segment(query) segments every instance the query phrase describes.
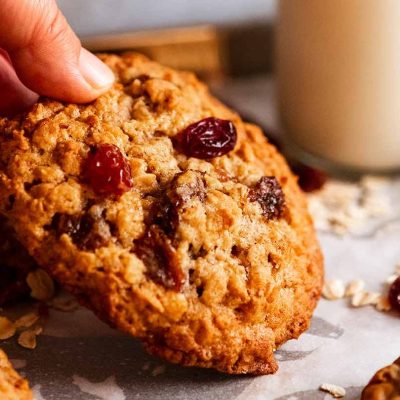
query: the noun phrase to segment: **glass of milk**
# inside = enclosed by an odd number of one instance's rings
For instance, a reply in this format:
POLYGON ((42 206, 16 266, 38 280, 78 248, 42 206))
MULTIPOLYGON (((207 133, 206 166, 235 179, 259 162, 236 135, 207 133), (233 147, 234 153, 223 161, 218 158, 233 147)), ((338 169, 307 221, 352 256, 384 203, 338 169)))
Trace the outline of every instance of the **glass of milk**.
POLYGON ((383 171, 400 170, 400 0, 279 0, 279 23, 277 39, 278 71, 278 88, 282 126, 290 146, 297 154, 309 161, 352 170, 366 170, 383 171))

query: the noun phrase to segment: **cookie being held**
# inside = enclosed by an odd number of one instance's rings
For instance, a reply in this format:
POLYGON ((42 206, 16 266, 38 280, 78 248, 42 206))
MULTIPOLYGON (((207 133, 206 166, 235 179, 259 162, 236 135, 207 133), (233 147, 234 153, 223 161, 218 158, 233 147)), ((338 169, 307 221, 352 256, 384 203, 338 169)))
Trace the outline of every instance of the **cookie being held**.
POLYGON ((119 329, 141 338, 149 351, 175 363, 213 368, 230 373, 268 374, 278 370, 273 352, 285 341, 299 336, 307 327, 320 294, 323 274, 321 254, 304 197, 282 156, 267 142, 259 128, 245 123, 233 112, 218 102, 192 74, 173 71, 134 53, 121 56, 105 55, 101 58, 114 70, 117 80, 115 87, 90 105, 64 104, 43 98, 28 112, 12 119, 0 119, 0 210, 9 220, 21 241, 42 267, 68 290, 74 293, 101 318, 119 329))
POLYGON ((14 370, 5 353, 0 349, 0 398, 3 400, 33 400, 33 397, 29 387, 28 382, 24 379, 14 370))

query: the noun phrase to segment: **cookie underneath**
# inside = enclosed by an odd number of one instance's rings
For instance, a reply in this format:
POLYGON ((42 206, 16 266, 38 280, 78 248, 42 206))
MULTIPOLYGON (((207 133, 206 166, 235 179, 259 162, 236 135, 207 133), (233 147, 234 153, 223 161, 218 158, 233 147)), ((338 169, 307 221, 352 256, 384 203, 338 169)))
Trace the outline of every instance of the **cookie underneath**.
POLYGON ((28 382, 24 379, 14 370, 5 353, 0 349, 0 398, 3 400, 33 400, 33 397, 29 387, 28 382))
POLYGON ((0 210, 16 231, 18 238, 42 267, 100 317, 111 325, 142 339, 148 350, 174 363, 211 368, 234 374, 268 374, 278 370, 273 352, 286 341, 297 337, 306 330, 320 294, 323 275, 322 258, 304 196, 282 156, 267 141, 258 127, 243 122, 240 117, 216 100, 192 74, 174 71, 134 53, 122 56, 106 55, 100 56, 115 72, 117 82, 112 90, 89 105, 64 104, 46 99, 40 100, 30 111, 12 119, 0 119, 0 210), (237 143, 228 154, 209 159, 197 159, 198 146, 190 148, 195 157, 189 157, 181 136, 189 126, 211 117, 222 119, 231 132, 237 132, 237 143), (113 168, 123 164, 120 175, 109 169, 102 171, 120 182, 117 194, 110 193, 103 176, 96 180, 88 172, 96 169, 99 149, 108 149, 115 154, 113 168))

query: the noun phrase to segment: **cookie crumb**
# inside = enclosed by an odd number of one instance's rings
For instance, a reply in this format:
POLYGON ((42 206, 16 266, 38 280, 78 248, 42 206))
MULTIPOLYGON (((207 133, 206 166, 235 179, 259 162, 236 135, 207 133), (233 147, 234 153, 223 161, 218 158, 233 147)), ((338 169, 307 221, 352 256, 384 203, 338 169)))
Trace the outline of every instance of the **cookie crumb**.
POLYGON ((320 385, 319 389, 330 394, 335 398, 341 398, 345 396, 346 395, 346 391, 343 387, 333 384, 328 383, 324 383, 320 385))
POLYGON ((5 317, 0 317, 0 340, 5 340, 10 338, 14 336, 16 329, 12 321, 5 317))

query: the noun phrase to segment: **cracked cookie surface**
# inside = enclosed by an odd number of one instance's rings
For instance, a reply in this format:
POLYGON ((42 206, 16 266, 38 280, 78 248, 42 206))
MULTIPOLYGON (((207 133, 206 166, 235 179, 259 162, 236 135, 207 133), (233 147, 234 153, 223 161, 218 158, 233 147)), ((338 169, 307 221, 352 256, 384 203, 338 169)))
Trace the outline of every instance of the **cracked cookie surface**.
POLYGON ((27 381, 20 376, 14 369, 7 357, 5 353, 0 349, 0 398, 3 400, 32 400, 33 398, 27 381))
POLYGON ((9 219, 22 243, 42 266, 67 289, 75 294, 101 318, 119 329, 141 338, 149 351, 170 361, 188 366, 210 367, 229 373, 268 374, 278 369, 273 353, 278 346, 306 330, 320 293, 322 281, 322 258, 304 197, 285 161, 257 127, 243 122, 240 117, 212 97, 205 86, 189 73, 173 71, 134 53, 122 56, 108 55, 99 56, 113 69, 117 78, 114 88, 91 104, 85 105, 64 104, 43 99, 28 112, 12 119, 0 119, 0 212, 9 219), (204 160, 186 156, 179 146, 179 135, 190 125, 211 117, 231 121, 237 131, 237 141, 233 150, 222 156, 204 160), (91 152, 106 144, 116 146, 129 166, 130 185, 117 195, 100 193, 91 186, 82 170, 91 152))

